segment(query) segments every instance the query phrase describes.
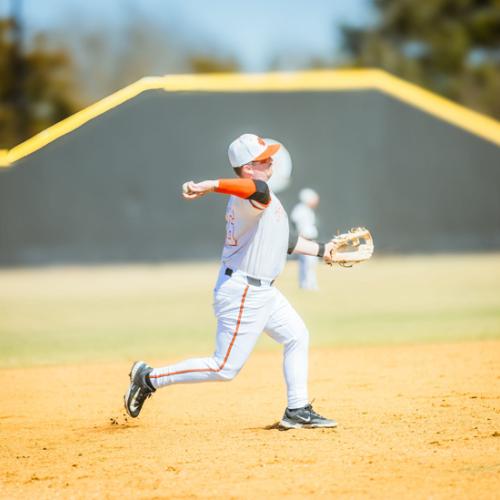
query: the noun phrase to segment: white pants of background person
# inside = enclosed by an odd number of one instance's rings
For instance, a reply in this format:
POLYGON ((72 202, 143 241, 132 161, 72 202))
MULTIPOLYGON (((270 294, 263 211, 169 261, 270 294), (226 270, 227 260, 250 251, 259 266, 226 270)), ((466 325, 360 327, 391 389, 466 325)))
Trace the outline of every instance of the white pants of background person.
POLYGON ((190 359, 173 365, 155 369, 150 373, 150 379, 155 388, 173 384, 232 380, 244 366, 262 331, 284 346, 284 358, 283 366, 287 389, 288 408, 300 408, 308 404, 307 380, 308 376, 308 356, 309 334, 304 322, 282 293, 269 282, 261 280, 261 287, 249 284, 248 279, 238 271, 230 277, 223 273, 226 269, 222 266, 214 292, 214 310, 217 320, 216 348, 212 357, 190 359))
POLYGON ((317 257, 304 255, 299 255, 298 259, 299 261, 299 284, 300 288, 308 290, 319 290, 316 273, 317 261, 318 261, 317 257))

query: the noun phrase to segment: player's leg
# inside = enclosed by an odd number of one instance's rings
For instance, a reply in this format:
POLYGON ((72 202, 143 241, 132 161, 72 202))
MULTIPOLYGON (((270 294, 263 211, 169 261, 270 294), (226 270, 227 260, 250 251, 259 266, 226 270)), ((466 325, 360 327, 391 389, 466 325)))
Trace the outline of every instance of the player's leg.
POLYGON ((311 281, 310 281, 312 289, 317 290, 319 289, 317 278, 317 274, 318 258, 314 256, 309 256, 311 281))
POLYGON ((215 293, 214 302, 214 309, 217 319, 216 349, 213 356, 209 357, 189 359, 173 365, 153 369, 149 377, 155 389, 168 385, 180 383, 193 383, 209 381, 225 381, 232 380, 242 368, 252 351, 265 323, 269 308, 265 295, 261 289, 231 280, 223 290, 215 293))
POLYGON ((306 256, 304 255, 300 255, 298 256, 299 278, 299 287, 302 288, 306 288, 307 286, 307 265, 306 256))
POLYGON ((281 292, 276 289, 272 311, 264 328, 267 334, 284 347, 283 362, 283 368, 287 389, 288 407, 297 408, 304 406, 308 403, 308 361, 309 333, 302 319, 281 292))
POLYGON ((308 400, 308 365, 309 333, 302 319, 284 296, 276 289, 276 296, 271 314, 265 327, 265 331, 275 340, 284 346, 283 368, 287 387, 287 396, 288 404, 280 424, 283 428, 328 427, 336 427, 337 423, 320 415, 314 411, 308 400))
POLYGON ((130 375, 130 384, 124 399, 126 411, 134 418, 138 416, 146 399, 158 388, 177 383, 192 383, 210 381, 231 380, 240 370, 248 358, 262 330, 269 313, 269 303, 268 296, 272 293, 271 289, 264 291, 237 280, 232 280, 214 292, 214 309, 217 319, 216 351, 212 357, 189 359, 176 364, 154 369, 142 361, 134 363, 130 375))
POLYGON ((304 264, 304 282, 302 288, 310 290, 318 290, 318 286, 316 272, 317 263, 318 259, 314 256, 303 256, 304 264))

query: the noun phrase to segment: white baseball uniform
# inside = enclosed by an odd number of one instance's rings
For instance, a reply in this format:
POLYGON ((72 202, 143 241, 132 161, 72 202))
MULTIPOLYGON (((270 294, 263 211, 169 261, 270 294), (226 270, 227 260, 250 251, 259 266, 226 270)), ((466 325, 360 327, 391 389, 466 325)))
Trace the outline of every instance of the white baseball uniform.
MULTIPOLYGON (((292 211, 290 218, 296 224, 298 234, 307 239, 316 240, 318 236, 318 231, 316 223, 316 216, 314 210, 305 203, 301 202, 296 205, 292 211)), ((299 255, 299 285, 301 289, 318 290, 318 285, 316 271, 318 258, 314 256, 304 255, 299 255)))
POLYGON ((284 346, 284 372, 287 388, 288 409, 301 408, 308 404, 307 380, 308 374, 308 351, 309 335, 303 320, 273 283, 283 269, 286 261, 289 236, 289 226, 287 214, 275 194, 271 192, 271 202, 265 206, 253 200, 230 196, 226 212, 226 239, 222 254, 222 263, 214 291, 214 310, 217 320, 216 347, 212 357, 191 359, 169 366, 153 369, 149 377, 155 389, 173 384, 223 380, 230 380, 235 377, 247 360, 262 331, 284 346))

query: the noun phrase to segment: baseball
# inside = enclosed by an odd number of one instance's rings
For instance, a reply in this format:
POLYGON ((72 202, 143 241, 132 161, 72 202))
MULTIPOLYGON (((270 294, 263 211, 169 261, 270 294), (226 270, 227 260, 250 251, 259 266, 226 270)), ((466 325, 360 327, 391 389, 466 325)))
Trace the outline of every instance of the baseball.
POLYGON ((189 185, 188 187, 189 183, 190 182, 185 182, 182 186, 182 192, 185 194, 189 194, 190 192, 189 185))

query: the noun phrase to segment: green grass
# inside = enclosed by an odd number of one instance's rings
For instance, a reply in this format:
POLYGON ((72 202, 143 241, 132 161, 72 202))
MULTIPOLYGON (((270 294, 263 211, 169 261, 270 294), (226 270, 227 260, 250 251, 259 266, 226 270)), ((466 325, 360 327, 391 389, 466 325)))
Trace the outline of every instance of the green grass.
MULTIPOLYGON (((212 312, 212 290, 217 272, 217 264, 177 264, 179 265, 0 270, 0 366, 63 363, 148 357, 160 358, 183 354, 208 354, 213 350, 215 322, 212 312)), ((321 292, 303 292, 296 287, 296 262, 290 262, 277 284, 304 318, 310 330, 312 347, 468 340, 500 338, 500 254, 378 258, 352 269, 318 267, 321 292)), ((263 338, 257 346, 261 349, 277 348, 271 340, 263 338)))

